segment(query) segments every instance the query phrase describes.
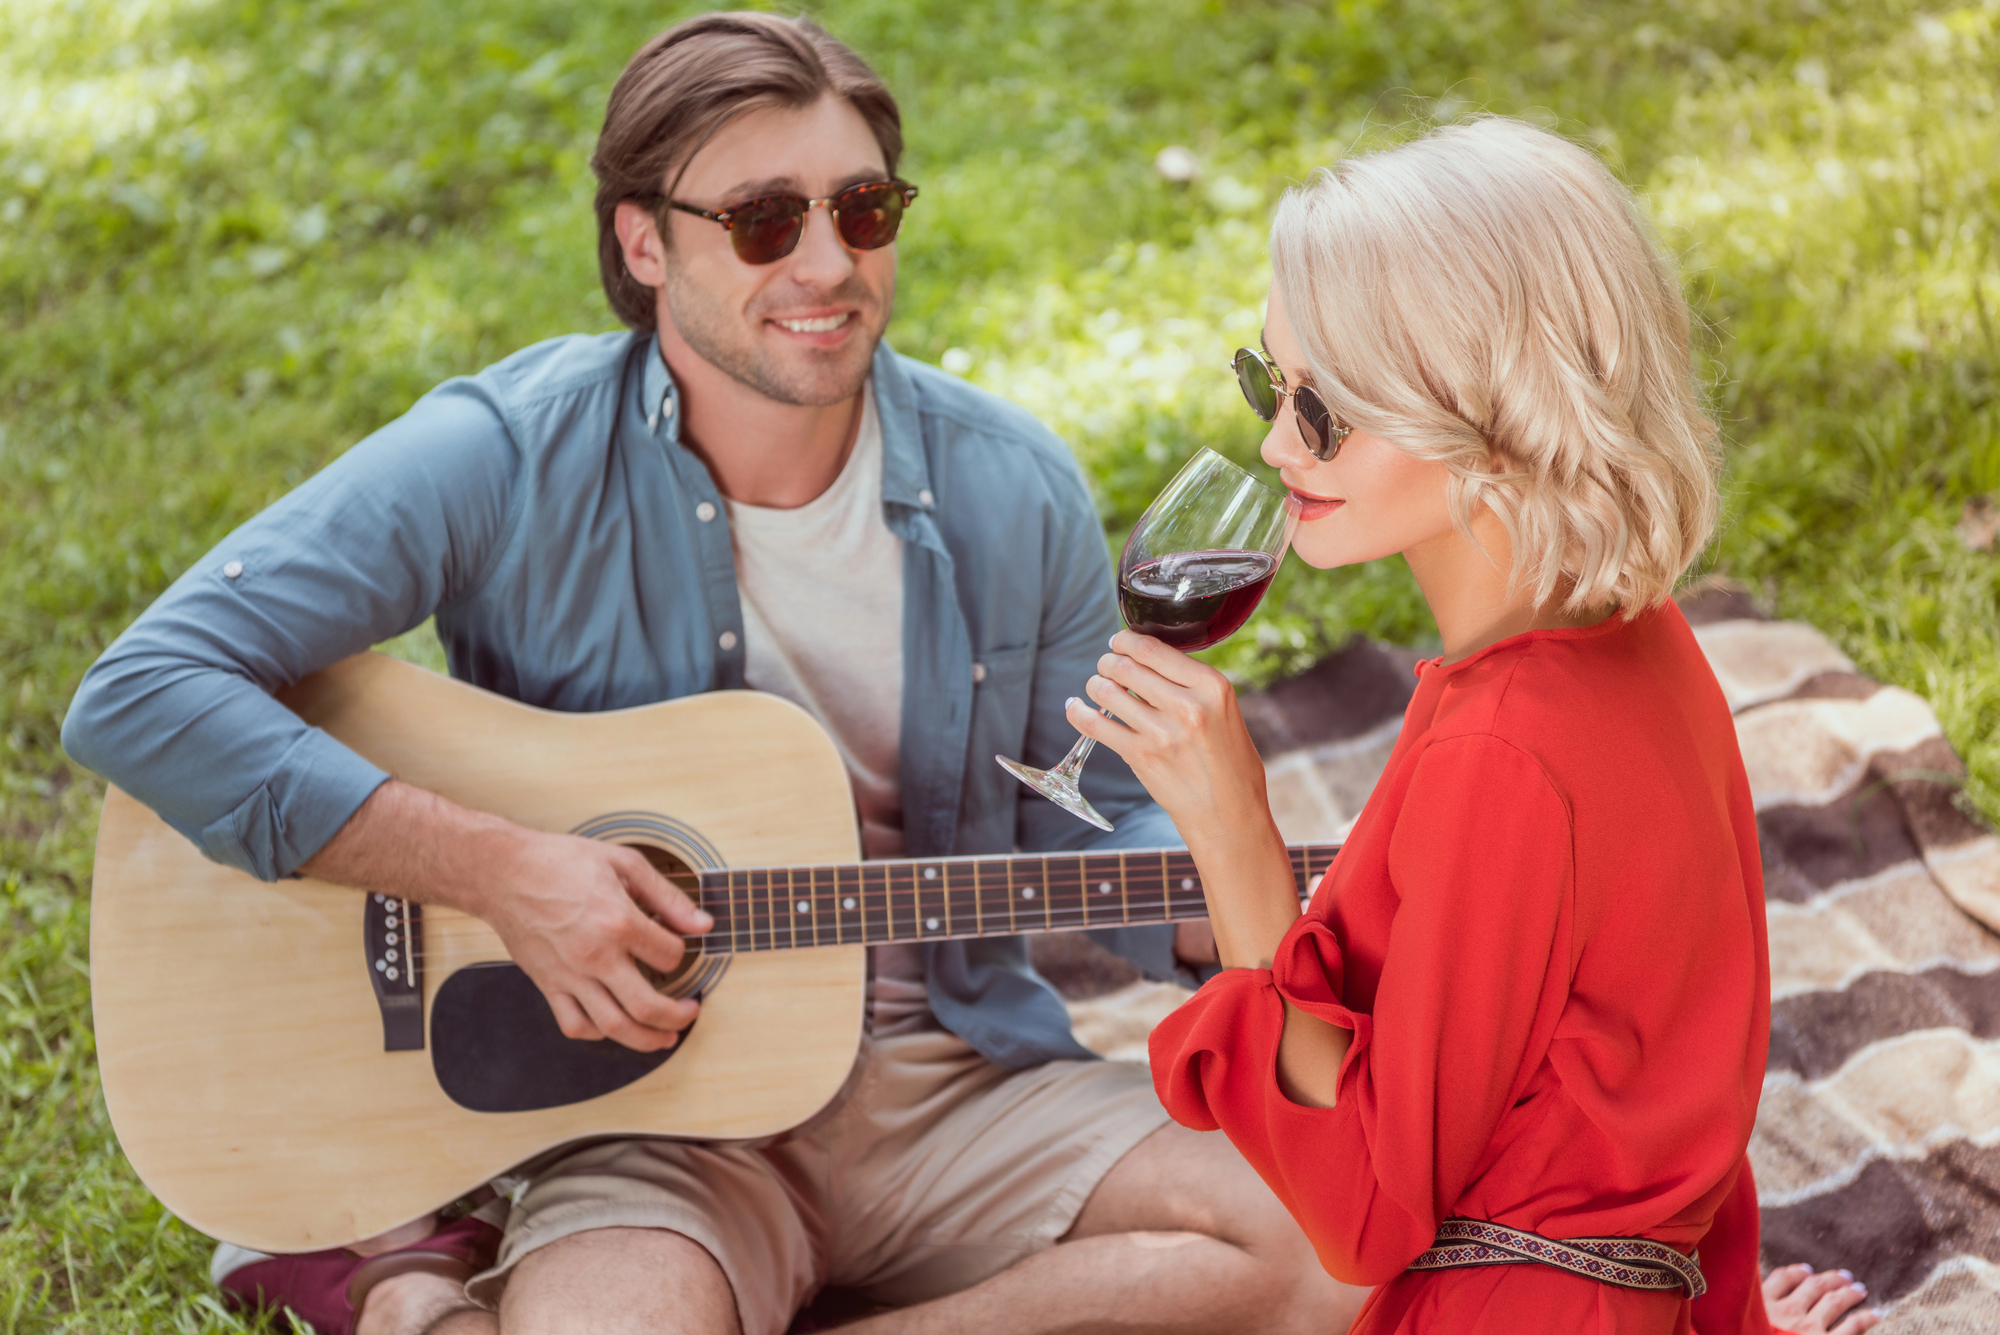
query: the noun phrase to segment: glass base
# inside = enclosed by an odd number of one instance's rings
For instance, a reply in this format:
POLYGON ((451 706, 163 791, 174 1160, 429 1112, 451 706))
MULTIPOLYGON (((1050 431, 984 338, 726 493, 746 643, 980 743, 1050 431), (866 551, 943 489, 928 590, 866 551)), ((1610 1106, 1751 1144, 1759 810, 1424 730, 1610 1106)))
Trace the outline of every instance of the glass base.
POLYGON ((996 755, 996 762, 1004 769, 1032 789, 1077 817, 1102 830, 1113 831, 1113 824, 1101 816, 1081 793, 1077 778, 1068 761, 1056 769, 1042 770, 996 755))

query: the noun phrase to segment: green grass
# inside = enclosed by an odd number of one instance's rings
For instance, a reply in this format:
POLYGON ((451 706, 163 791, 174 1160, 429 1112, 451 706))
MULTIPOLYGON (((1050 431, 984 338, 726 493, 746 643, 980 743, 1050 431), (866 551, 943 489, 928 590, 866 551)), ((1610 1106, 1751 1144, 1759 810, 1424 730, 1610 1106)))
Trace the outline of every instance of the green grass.
MULTIPOLYGON (((877 63, 904 102, 912 145, 906 173, 925 187, 906 239, 894 342, 1026 403, 1066 434, 1093 474, 1109 530, 1120 533, 1190 448, 1205 443, 1248 457, 1259 434, 1221 368, 1259 323, 1266 211, 1283 185, 1342 150, 1483 107, 1532 115, 1595 144, 1646 196, 1710 331, 1705 352, 1730 449, 1730 516, 1712 564, 1832 634, 1866 671, 1926 694, 1970 768, 1968 798, 1990 816, 2000 809, 2000 559, 1965 549, 1952 527, 1969 496, 2000 491, 1996 112, 1994 11, 1872 0, 1636 2, 1158 0, 837 0, 819 12, 877 63), (1187 187, 1160 180, 1152 156, 1174 142, 1198 154, 1202 174, 1187 187)), ((119 1156, 98 1091, 87 1010, 87 899, 97 782, 62 759, 57 727, 80 672, 129 619, 216 539, 447 375, 472 370, 533 338, 611 325, 596 287, 586 158, 610 81, 638 41, 689 7, 498 0, 474 6, 430 0, 0 0, 0 880, 9 917, 0 938, 0 1330, 242 1330, 207 1296, 204 1243, 150 1200, 119 1156)), ((1252 682, 1296 665, 1356 630, 1413 642, 1433 629, 1401 563, 1318 576, 1293 564, 1255 623, 1217 656, 1252 682)))

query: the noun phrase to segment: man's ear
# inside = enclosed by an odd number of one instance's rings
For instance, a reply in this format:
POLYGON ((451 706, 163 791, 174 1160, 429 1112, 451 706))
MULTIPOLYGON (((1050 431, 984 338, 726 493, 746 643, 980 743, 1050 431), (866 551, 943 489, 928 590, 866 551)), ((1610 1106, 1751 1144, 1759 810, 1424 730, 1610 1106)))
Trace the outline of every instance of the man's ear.
POLYGON ((659 288, 665 284, 665 248, 655 216, 634 201, 622 201, 615 207, 614 228, 619 239, 626 267, 635 281, 645 286, 659 288))

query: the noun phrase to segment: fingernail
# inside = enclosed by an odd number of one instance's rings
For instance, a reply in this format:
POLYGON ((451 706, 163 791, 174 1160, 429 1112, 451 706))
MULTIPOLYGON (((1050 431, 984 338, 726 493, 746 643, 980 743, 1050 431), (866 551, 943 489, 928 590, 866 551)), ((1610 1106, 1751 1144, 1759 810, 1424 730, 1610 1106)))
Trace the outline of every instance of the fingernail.
POLYGON ((1843 1278, 1850 1280, 1854 1278, 1851 1271, 1845 1269, 1841 1269, 1836 1272, 1843 1278))
POLYGON ((714 922, 713 916, 708 912, 704 910, 697 910, 695 917, 697 924, 706 927, 712 926, 714 922))
POLYGON ((1852 1283, 1852 1288, 1859 1294, 1865 1295, 1867 1291, 1865 1283, 1858 1281, 1852 1283))
POLYGON ((1072 696, 1066 699, 1065 704, 1066 709, 1081 703, 1078 697, 1072 696))
POLYGON ((1814 1274, 1814 1268, 1808 1263, 1799 1263, 1799 1268, 1807 1274, 1814 1274))

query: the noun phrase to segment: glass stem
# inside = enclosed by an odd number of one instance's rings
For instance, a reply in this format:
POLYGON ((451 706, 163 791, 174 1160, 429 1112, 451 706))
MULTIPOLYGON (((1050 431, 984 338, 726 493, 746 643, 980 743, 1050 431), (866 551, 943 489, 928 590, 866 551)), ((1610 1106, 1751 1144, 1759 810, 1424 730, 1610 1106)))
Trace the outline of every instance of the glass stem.
POLYGON ((1052 772, 1061 775, 1073 784, 1079 780, 1082 767, 1095 745, 1094 739, 1086 736, 1080 736, 1069 752, 1052 772))

